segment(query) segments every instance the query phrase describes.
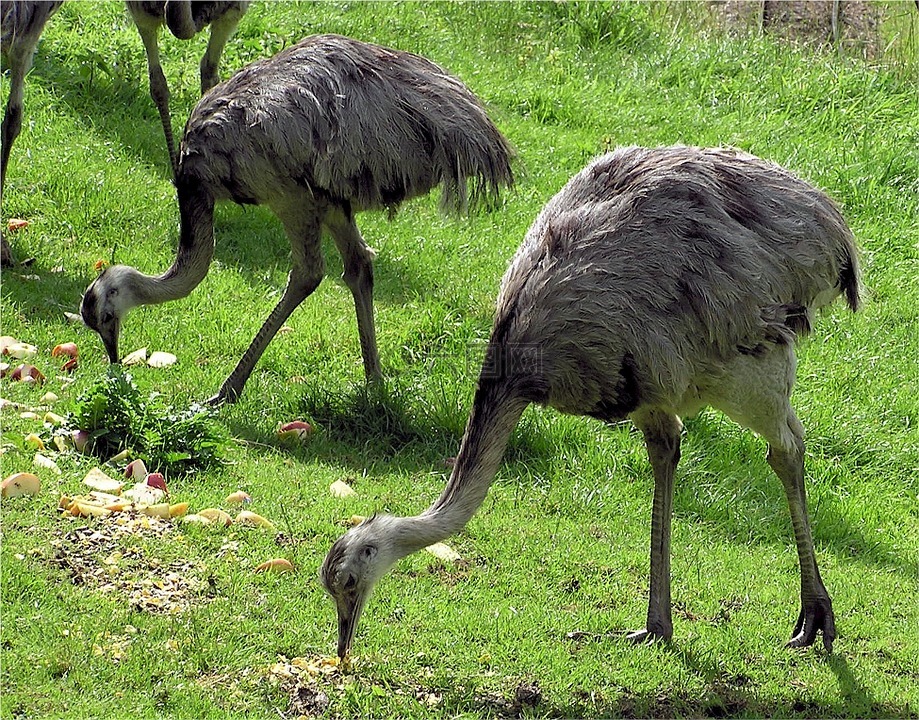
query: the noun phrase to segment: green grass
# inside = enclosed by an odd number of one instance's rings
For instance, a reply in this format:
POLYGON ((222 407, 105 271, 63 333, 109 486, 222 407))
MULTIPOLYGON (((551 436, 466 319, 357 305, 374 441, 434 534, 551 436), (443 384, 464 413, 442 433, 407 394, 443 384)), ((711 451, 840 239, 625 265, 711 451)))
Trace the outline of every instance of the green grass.
MULTIPOLYGON (((890 3, 882 28, 884 53, 875 60, 717 27, 706 6, 691 4, 273 3, 253 5, 224 56, 223 75, 313 32, 336 32, 420 52, 448 67, 478 93, 518 152, 519 184, 499 211, 456 221, 437 216, 436 196, 411 202, 390 223, 382 213, 360 216, 362 231, 377 251, 377 323, 386 387, 375 395, 364 388, 352 303, 333 247, 327 249, 328 278, 293 316, 260 361, 239 403, 217 416, 235 440, 222 467, 168 480, 173 498, 200 510, 241 488, 253 495, 251 508, 278 523, 281 536, 235 526, 222 531, 178 525, 164 536, 140 535, 83 544, 80 528, 106 525, 57 517, 58 495, 77 492, 92 459, 56 454, 61 476, 40 469, 41 495, 2 501, 2 717, 278 718, 310 713, 333 717, 652 716, 915 717, 919 711, 919 369, 919 300, 919 102, 915 11, 910 3, 890 3), (786 165, 836 196, 861 244, 867 293, 863 313, 833 307, 802 346, 794 402, 808 431, 808 491, 819 562, 836 611, 839 634, 834 654, 783 649, 797 611, 798 571, 785 500, 759 440, 712 410, 688 421, 673 506, 674 642, 633 648, 617 635, 644 619, 652 477, 637 433, 532 407, 526 414, 482 510, 450 543, 465 560, 449 567, 424 552, 405 559, 381 582, 362 620, 353 672, 319 677, 293 693, 267 670, 282 656, 316 658, 334 653, 336 617, 315 576, 321 560, 351 514, 418 512, 438 495, 463 430, 500 277, 538 209, 590 158, 617 144, 733 144, 786 165), (189 583, 181 613, 137 610, 129 592, 171 572, 189 583), (277 443, 274 428, 295 416, 315 422, 316 432, 302 448, 277 443), (291 559, 295 574, 255 575, 253 566, 274 555, 291 559), (336 500, 327 487, 348 478, 358 495, 336 500), (539 687, 538 704, 516 703, 518 687, 539 687), (121 590, 99 591, 99 572, 123 581, 121 590), (569 641, 572 630, 597 634, 569 641)), ((30 406, 53 389, 62 415, 106 370, 97 336, 67 321, 100 258, 156 272, 174 256, 178 219, 159 122, 148 95, 142 47, 120 4, 73 2, 51 20, 27 82, 25 127, 13 151, 2 215, 31 221, 10 238, 18 258, 35 257, 31 266, 2 272, 2 333, 33 343, 48 381, 42 391, 3 380, 2 397, 30 406), (62 379, 49 349, 68 339, 80 344, 81 364, 71 383, 62 379)), ((172 369, 135 368, 137 385, 179 408, 210 396, 238 359, 282 289, 289 265, 287 240, 268 209, 219 206, 216 260, 205 282, 184 301, 136 310, 124 324, 123 349, 171 350, 180 360, 172 369)), ((162 42, 177 131, 195 101, 201 39, 162 42)), ((22 439, 41 425, 3 410, 3 475, 31 468, 33 452, 22 439)))

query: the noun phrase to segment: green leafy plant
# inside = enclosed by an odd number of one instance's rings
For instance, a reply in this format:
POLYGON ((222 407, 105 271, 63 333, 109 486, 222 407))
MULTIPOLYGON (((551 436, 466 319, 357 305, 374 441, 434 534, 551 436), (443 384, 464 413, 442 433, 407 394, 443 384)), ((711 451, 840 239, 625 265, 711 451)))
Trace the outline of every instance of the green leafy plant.
POLYGON ((119 366, 111 366, 101 380, 81 394, 62 431, 68 433, 78 430, 88 433, 87 450, 100 458, 106 459, 126 449, 143 460, 149 469, 166 473, 179 474, 220 462, 227 437, 209 409, 196 403, 186 410, 177 410, 166 404, 154 393, 145 399, 129 373, 119 366))

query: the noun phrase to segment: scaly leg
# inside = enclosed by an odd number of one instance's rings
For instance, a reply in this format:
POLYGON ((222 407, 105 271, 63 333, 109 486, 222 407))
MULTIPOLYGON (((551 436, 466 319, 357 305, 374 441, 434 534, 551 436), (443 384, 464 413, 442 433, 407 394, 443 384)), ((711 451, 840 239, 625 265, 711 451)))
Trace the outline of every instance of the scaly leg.
POLYGON ((635 423, 643 433, 655 480, 651 527, 650 585, 647 621, 644 628, 629 634, 628 639, 637 642, 656 639, 671 639, 673 630, 671 615, 670 568, 670 542, 674 472, 680 457, 680 435, 682 424, 677 416, 665 412, 652 410, 633 417, 635 423))
POLYGON ((220 17, 214 20, 211 24, 208 45, 199 67, 200 71, 201 88, 202 96, 219 82, 219 63, 226 44, 235 31, 240 20, 246 10, 242 10, 230 10, 220 17))
MULTIPOLYGON (((10 52, 10 86, 8 98, 2 122, 2 145, 0 159, 0 199, 2 199, 7 169, 12 147, 21 130, 22 122, 25 77, 31 67, 35 46, 28 48, 16 48, 17 52, 10 52)), ((11 248, 5 236, 0 231, 0 266, 6 267, 14 265, 14 261, 11 248)))
POLYGON ((169 107, 170 95, 166 79, 160 64, 157 37, 159 29, 159 24, 150 22, 144 15, 135 16, 135 22, 146 52, 151 97, 155 104, 159 113, 163 129, 173 175, 175 176, 178 160, 172 128, 170 111, 169 107))
POLYGON ((808 517, 804 484, 804 472, 803 465, 804 447, 800 425, 792 412, 788 422, 794 433, 796 442, 788 450, 770 443, 767 461, 782 482, 790 510, 801 572, 801 608, 788 647, 805 647, 814 644, 818 630, 822 632, 824 648, 830 653, 835 635, 835 621, 830 597, 824 585, 818 569, 808 517))
POLYGON ((285 214, 276 211, 284 224, 291 243, 293 263, 283 295, 255 336, 235 368, 221 386, 217 394, 207 401, 212 405, 236 402, 255 365, 270 342, 291 314, 319 285, 324 275, 324 264, 321 247, 320 221, 318 215, 312 212, 305 213, 302 209, 285 214))
POLYGON ((326 226, 329 230, 343 259, 344 271, 342 278, 351 291, 354 298, 359 336, 365 373, 368 379, 373 380, 381 377, 375 329, 373 301, 373 288, 374 282, 372 261, 376 254, 365 242, 351 215, 347 216, 343 213, 335 212, 326 218, 326 226))
POLYGON ((719 380, 710 397, 711 404, 721 409, 736 421, 761 435, 769 445, 767 461, 782 483, 790 510, 801 572, 801 609, 788 647, 802 647, 812 645, 818 631, 822 631, 825 648, 830 652, 836 632, 831 600, 818 571, 807 511, 804 482, 804 431, 789 402, 795 378, 796 359, 793 346, 780 345, 764 356, 739 356, 719 380))

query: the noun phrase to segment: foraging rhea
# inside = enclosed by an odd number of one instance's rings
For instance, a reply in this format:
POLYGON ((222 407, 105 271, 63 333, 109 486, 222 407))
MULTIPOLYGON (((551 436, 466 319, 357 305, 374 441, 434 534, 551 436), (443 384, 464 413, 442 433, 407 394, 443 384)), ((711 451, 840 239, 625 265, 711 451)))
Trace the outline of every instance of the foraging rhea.
POLYGON ((169 107, 170 92, 159 60, 158 35, 160 27, 164 24, 176 38, 185 40, 189 39, 210 25, 208 46, 200 64, 201 93, 205 93, 219 82, 218 68, 222 52, 248 7, 250 0, 127 0, 126 4, 141 37, 146 53, 151 97, 157 107, 163 128, 171 167, 174 173, 178 165, 169 107))
POLYGON ((353 294, 365 373, 370 379, 380 375, 373 315, 373 250, 364 242, 354 218, 362 210, 398 207, 402 202, 442 185, 442 208, 464 210, 470 201, 495 199, 501 186, 512 184, 511 149, 472 92, 443 69, 420 56, 334 35, 310 37, 269 59, 256 62, 208 93, 191 113, 183 139, 176 180, 180 217, 178 256, 162 276, 147 276, 128 266, 110 266, 87 289, 80 308, 85 323, 100 334, 111 362, 118 362, 118 341, 122 318, 132 307, 182 298, 192 291, 206 276, 214 252, 213 211, 216 199, 268 205, 283 223, 292 247, 293 266, 283 295, 212 402, 235 401, 262 352, 294 309, 321 283, 324 273, 320 236, 323 228, 332 236, 344 262, 343 280, 353 294))
POLYGON ((853 311, 859 303, 857 260, 852 234, 829 197, 776 165, 734 150, 681 147, 650 149, 631 147, 598 158, 572 178, 539 214, 503 278, 492 333, 462 443, 446 488, 429 508, 413 518, 376 515, 347 532, 332 546, 321 568, 321 580, 338 607, 338 655, 346 656, 371 588, 398 559, 461 530, 484 500, 516 423, 530 402, 614 422, 629 417, 643 434, 655 481, 651 527, 650 592, 645 627, 629 635, 634 640, 672 637, 670 586, 670 531, 674 472, 680 455, 681 416, 711 405, 764 437, 768 444, 767 462, 782 482, 790 509, 801 572, 801 608, 789 646, 808 646, 820 631, 828 651, 835 636, 833 609, 817 566, 805 502, 803 429, 789 402, 795 371, 795 337, 810 330, 814 310, 843 293, 853 311))
MULTIPOLYGON (((4 64, 9 66, 10 72, 9 94, 2 122, 2 149, 0 153, 0 198, 3 192, 8 164, 13 143, 21 131, 22 121, 25 76, 30 70, 37 45, 47 21, 62 5, 63 1, 10 0, 2 3, 0 18, 0 48, 4 64)), ((4 267, 13 263, 12 254, 6 239, 0 233, 0 262, 4 267)))

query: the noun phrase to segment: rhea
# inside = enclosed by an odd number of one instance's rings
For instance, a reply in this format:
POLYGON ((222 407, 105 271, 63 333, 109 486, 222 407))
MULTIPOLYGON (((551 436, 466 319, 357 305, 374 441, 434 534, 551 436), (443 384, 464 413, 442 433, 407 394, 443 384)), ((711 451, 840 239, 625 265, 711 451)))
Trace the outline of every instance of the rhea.
POLYGON ((853 311, 859 304, 858 266, 853 236, 833 202, 822 192, 778 166, 739 151, 676 146, 657 149, 623 148, 594 160, 549 201, 530 228, 504 276, 491 335, 461 447, 445 489, 431 507, 414 517, 375 515, 337 539, 321 566, 321 580, 338 607, 338 655, 348 655, 361 614, 375 582, 400 558, 460 531, 481 505, 498 469, 510 436, 526 406, 535 403, 613 423, 628 418, 643 434, 654 478, 648 611, 644 627, 629 635, 634 640, 671 639, 670 544, 674 474, 680 456, 681 418, 710 405, 767 440, 767 462, 785 487, 800 565, 800 609, 789 646, 809 646, 820 632, 829 651, 836 633, 831 600, 818 570, 805 500, 803 429, 789 402, 796 367, 795 338, 811 329, 814 311, 842 293, 853 311))
POLYGON ((207 48, 200 64, 200 79, 202 95, 219 83, 218 71, 219 63, 226 44, 235 31, 249 4, 248 0, 133 0, 127 0, 126 5, 140 35, 146 54, 151 97, 158 110, 164 132, 172 173, 176 171, 178 158, 172 128, 169 104, 170 94, 159 58, 158 36, 160 28, 165 25, 176 38, 186 40, 193 37, 209 25, 210 33, 207 48))
POLYGON ((206 277, 214 252, 213 214, 216 199, 267 205, 281 221, 292 246, 292 266, 283 295, 211 402, 235 402, 263 351, 291 313, 320 283, 324 274, 321 232, 330 233, 344 262, 343 280, 353 294, 364 369, 368 379, 381 376, 373 315, 373 251, 365 242, 355 222, 356 213, 372 209, 394 210, 403 202, 442 185, 441 208, 461 210, 478 201, 496 201, 501 187, 512 184, 511 149, 474 94, 447 71, 421 56, 335 35, 312 36, 266 60, 256 62, 207 93, 193 110, 186 126, 176 177, 181 224, 177 258, 163 274, 151 277, 123 264, 107 268, 86 290, 80 308, 85 323, 100 334, 111 363, 119 362, 118 341, 123 317, 136 305, 166 302, 186 296, 206 277))
MULTIPOLYGON (((31 68, 36 48, 47 21, 63 5, 63 0, 46 1, 26 0, 10 0, 3 3, 0 18, 0 48, 4 64, 10 69, 9 92, 2 122, 2 148, 0 152, 0 198, 4 189, 8 164, 13 144, 21 131, 22 124, 25 77, 31 68)), ((0 264, 7 266, 13 263, 11 250, 6 239, 0 233, 0 264)))

